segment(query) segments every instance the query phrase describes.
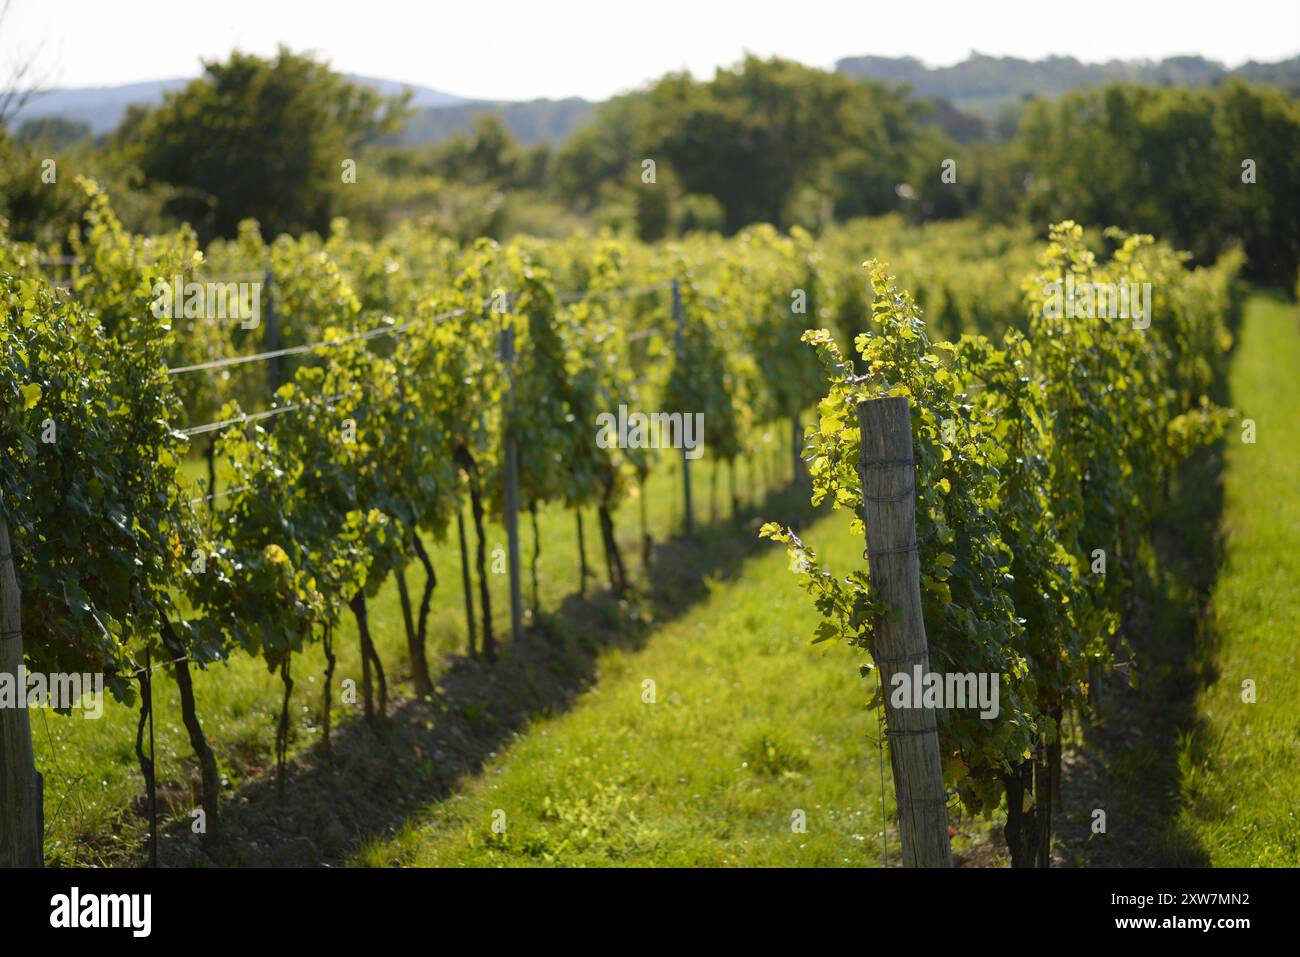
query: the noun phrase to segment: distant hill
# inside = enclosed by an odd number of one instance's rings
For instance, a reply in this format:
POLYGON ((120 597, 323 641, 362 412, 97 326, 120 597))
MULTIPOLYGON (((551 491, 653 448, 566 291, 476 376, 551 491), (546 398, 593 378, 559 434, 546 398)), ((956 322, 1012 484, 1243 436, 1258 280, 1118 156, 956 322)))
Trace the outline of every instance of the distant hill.
POLYGON ((34 94, 12 120, 12 127, 17 130, 25 121, 57 117, 84 123, 95 137, 110 132, 121 122, 129 106, 137 103, 155 105, 161 103, 166 92, 182 88, 190 81, 185 79, 169 79, 116 86, 102 87, 55 89, 34 94))
MULTIPOLYGON (((510 101, 473 100, 425 87, 379 78, 349 74, 352 81, 370 86, 385 95, 396 95, 408 88, 414 93, 410 104, 414 112, 403 131, 391 140, 402 145, 421 145, 443 141, 456 133, 470 130, 473 116, 484 113, 501 114, 508 128, 524 145, 561 142, 590 117, 594 104, 578 97, 556 100, 510 101)), ((37 93, 14 118, 12 128, 16 130, 32 121, 67 120, 87 126, 94 137, 109 133, 119 125, 131 104, 158 106, 166 93, 182 88, 191 80, 178 78, 116 86, 58 89, 37 93)))
MULTIPOLYGON (((1038 61, 973 53, 967 60, 949 67, 929 68, 913 57, 856 56, 838 60, 836 70, 850 76, 911 85, 915 96, 936 101, 928 120, 961 142, 999 134, 999 120, 1008 109, 1034 96, 1056 96, 1072 89, 1122 80, 1161 85, 1206 85, 1235 74, 1254 82, 1271 83, 1300 96, 1300 56, 1275 63, 1250 62, 1234 70, 1199 56, 1173 57, 1158 61, 1113 61, 1085 64, 1072 57, 1051 57, 1038 61)), ((366 84, 389 96, 411 88, 414 114, 391 142, 403 145, 433 144, 470 129, 474 115, 498 113, 514 136, 525 145, 562 142, 589 119, 596 104, 579 98, 521 101, 472 100, 430 88, 381 78, 349 75, 353 81, 366 84)), ((179 89, 191 80, 177 78, 117 86, 50 90, 34 96, 12 122, 16 130, 26 121, 59 118, 85 124, 96 137, 115 130, 131 104, 158 105, 168 91, 179 89)))
POLYGON ((392 138, 392 142, 401 145, 421 145, 443 141, 460 132, 469 132, 474 116, 486 113, 494 113, 502 117, 506 126, 519 142, 525 145, 541 143, 559 144, 590 118, 595 104, 581 98, 567 98, 558 100, 506 101, 471 100, 454 105, 426 109, 411 117, 401 133, 392 138))
POLYGON ((1053 56, 1036 62, 1010 57, 994 57, 974 52, 965 61, 948 67, 929 68, 913 57, 854 56, 838 60, 836 70, 851 76, 910 85, 918 97, 947 101, 958 110, 992 120, 1015 103, 1037 96, 1055 97, 1069 90, 1116 81, 1128 81, 1154 85, 1198 86, 1217 83, 1229 76, 1238 75, 1253 82, 1273 83, 1295 95, 1300 94, 1300 56, 1272 64, 1250 62, 1234 70, 1199 56, 1170 57, 1160 61, 1127 61, 1113 60, 1102 63, 1083 63, 1072 57, 1053 56))
MULTIPOLYGON (((35 94, 11 122, 15 130, 28 120, 53 117, 60 117, 85 123, 95 136, 109 133, 119 125, 130 105, 137 104, 156 106, 162 102, 165 93, 184 87, 191 79, 177 78, 116 86, 58 89, 35 94)), ((379 78, 349 75, 349 79, 374 88, 384 95, 394 95, 409 87, 413 92, 411 106, 420 111, 468 102, 464 98, 429 88, 379 78)))

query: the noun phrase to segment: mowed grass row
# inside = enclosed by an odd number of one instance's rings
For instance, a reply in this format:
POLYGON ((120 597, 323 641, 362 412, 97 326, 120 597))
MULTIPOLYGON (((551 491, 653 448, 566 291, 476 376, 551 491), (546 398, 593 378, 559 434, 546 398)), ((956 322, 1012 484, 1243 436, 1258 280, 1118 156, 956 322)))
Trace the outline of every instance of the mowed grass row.
MULTIPOLYGON (((40 708, 31 713, 37 767, 45 778, 46 861, 57 864, 111 864, 144 841, 143 782, 134 751, 138 709, 108 701, 102 718, 88 721, 77 711, 66 717, 40 708)), ((199 717, 217 754, 225 785, 231 788, 274 767, 274 741, 282 691, 279 675, 270 673, 262 661, 237 652, 231 660, 193 671, 199 717)), ((154 729, 161 816, 186 818, 197 805, 197 764, 181 721, 177 690, 169 668, 154 672, 154 729)), ((447 542, 426 541, 439 580, 431 605, 428 642, 431 672, 435 681, 451 656, 466 653, 467 633, 459 553, 454 522, 447 542)), ((540 606, 545 615, 578 589, 579 569, 576 524, 573 512, 556 507, 538 510, 542 551, 538 566, 540 606)), ((388 675, 390 696, 409 694, 406 635, 397 590, 391 577, 369 605, 372 634, 388 675)), ((293 660, 291 753, 320 740, 324 657, 317 643, 293 660)), ((742 504, 756 504, 771 486, 789 481, 788 429, 776 428, 757 437, 761 453, 737 464, 736 489, 742 504)), ((661 540, 681 531, 680 453, 665 452, 646 489, 647 524, 654 539, 661 540)), ((335 728, 359 712, 339 703, 343 680, 352 679, 360 688, 361 672, 354 618, 346 610, 334 643, 338 661, 333 698, 335 728)), ((640 569, 640 500, 635 490, 616 513, 616 525, 625 562, 634 579, 640 569)), ((585 509, 585 537, 592 590, 608 587, 596 513, 585 509)), ((707 453, 692 465, 697 522, 710 521, 713 464, 707 453)), ((509 576, 489 574, 497 641, 509 641, 509 576)), ((529 515, 520 518, 525 605, 532 603, 528 566, 534 545, 529 515)), ((729 521, 728 477, 723 467, 717 489, 719 521, 729 521)), ((417 611, 425 576, 417 561, 408 568, 408 583, 417 611)), ((489 525, 486 535, 491 566, 493 549, 508 541, 501 526, 489 525)), ((473 563, 474 531, 466 504, 467 534, 473 563)), ((207 471, 197 459, 188 466, 195 481, 207 471)), ((476 615, 481 615, 474 578, 476 615)), ((229 484, 219 472, 218 489, 229 484)))
POLYGON ((1239 435, 1228 435, 1223 526, 1226 556, 1213 592, 1208 651, 1214 656, 1216 678, 1199 697, 1200 728, 1184 740, 1181 756, 1185 823, 1208 851, 1213 866, 1300 866, 1300 615, 1300 342, 1297 308, 1279 299, 1256 296, 1249 301, 1231 371, 1231 401, 1242 417, 1255 422, 1256 442, 1247 445, 1239 435), (1255 703, 1243 701, 1244 682, 1254 682, 1255 703))
MULTIPOLYGON (((537 719, 456 794, 431 806, 392 838, 375 842, 359 855, 357 863, 379 866, 802 866, 872 865, 881 863, 881 786, 876 714, 865 707, 871 688, 856 672, 866 656, 842 645, 808 646, 818 614, 791 574, 784 549, 770 548, 753 555, 732 580, 709 582, 709 597, 688 614, 663 626, 642 650, 606 649, 599 658, 597 682, 567 712, 537 719)), ((854 541, 840 515, 818 520, 808 533, 832 568, 848 570, 861 560, 862 541, 854 541)), ((885 787, 892 807, 892 785, 886 776, 885 787)))

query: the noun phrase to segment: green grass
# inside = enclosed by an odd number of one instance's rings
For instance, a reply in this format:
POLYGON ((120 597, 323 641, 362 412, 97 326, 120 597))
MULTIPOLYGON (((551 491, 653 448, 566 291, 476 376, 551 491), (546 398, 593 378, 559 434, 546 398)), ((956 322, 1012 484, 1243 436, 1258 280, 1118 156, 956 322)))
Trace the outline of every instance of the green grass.
MULTIPOLYGON (((117 864, 139 848, 144 836, 143 784, 134 752, 137 711, 110 701, 99 721, 34 710, 32 724, 37 766, 45 780, 46 858, 52 864, 117 864)), ((198 713, 217 754, 224 782, 231 789, 274 766, 274 738, 281 694, 279 679, 259 661, 242 655, 194 673, 198 713)), ((185 818, 197 805, 198 772, 180 717, 178 696, 169 668, 155 672, 155 730, 160 802, 163 816, 185 818)), ((454 654, 464 654, 467 640, 459 557, 453 530, 451 542, 428 544, 439 581, 430 612, 429 656, 435 682, 454 654)), ((574 513, 557 508, 541 510, 539 523, 543 550, 539 563, 540 606, 544 614, 555 610, 578 586, 577 540, 574 513)), ((409 694, 406 639, 396 588, 391 579, 370 605, 371 629, 389 677, 390 694, 409 694)), ((316 645, 294 661, 291 754, 320 740, 323 656, 316 645)), ((668 454, 651 478, 646 495, 648 525, 654 538, 663 540, 681 527, 679 457, 668 454)), ((772 430, 762 466, 740 465, 736 485, 742 503, 756 503, 768 482, 789 480, 784 428, 772 430)), ((338 665, 335 677, 334 726, 357 716, 339 703, 339 683, 348 678, 361 682, 354 621, 348 613, 335 640, 338 665)), ((639 501, 624 502, 615 519, 629 573, 640 569, 639 501)), ((595 511, 586 510, 585 536, 593 589, 606 586, 595 511)), ((503 574, 490 576, 495 627, 499 641, 509 634, 508 578, 503 574)), ((707 454, 693 465, 697 521, 709 520, 711 463, 707 454)), ((527 570, 533 541, 527 514, 520 522, 526 605, 532 596, 527 570)), ((418 605, 424 576, 416 562, 407 573, 413 600, 418 605)), ((488 549, 507 543, 503 529, 493 525, 487 529, 488 549)), ((186 464, 194 481, 207 473, 201 459, 186 464)), ((726 516, 726 474, 718 484, 719 510, 726 516)), ((228 484, 219 473, 218 488, 228 484)))
MULTIPOLYGON (((881 862, 880 768, 874 746, 875 716, 865 708, 869 687, 856 673, 856 656, 846 647, 808 647, 818 614, 789 571, 784 550, 762 549, 729 582, 708 582, 710 596, 688 614, 663 626, 639 652, 612 647, 600 655, 596 684, 562 715, 539 718, 450 798, 430 806, 392 838, 372 843, 359 855, 358 864, 417 866, 668 866, 869 865, 881 862), (798 811, 806 818, 805 834, 791 828, 798 811), (645 701, 646 682, 653 682, 654 702, 645 701), (504 820, 504 832, 493 831, 494 820, 504 820)), ((848 568, 861 555, 840 515, 820 520, 808 533, 834 567, 848 568)))
POLYGON ((1300 723, 1295 706, 1300 699, 1300 433, 1295 419, 1300 409, 1300 327, 1292 304, 1259 296, 1249 302, 1229 380, 1233 405, 1256 425, 1256 443, 1245 444, 1239 431, 1228 438, 1223 526, 1227 555, 1213 592, 1210 637, 1217 675, 1199 698, 1200 729, 1182 742, 1183 820, 1209 852, 1213 866, 1300 866, 1300 723), (1255 682, 1256 703, 1242 702, 1243 681, 1255 682))

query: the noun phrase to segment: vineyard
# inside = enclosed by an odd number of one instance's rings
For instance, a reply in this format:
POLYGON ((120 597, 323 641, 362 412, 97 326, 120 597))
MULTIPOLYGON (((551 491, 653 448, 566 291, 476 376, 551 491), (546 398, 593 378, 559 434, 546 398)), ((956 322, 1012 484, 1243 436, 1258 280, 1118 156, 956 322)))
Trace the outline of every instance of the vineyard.
POLYGON ((1000 675, 1000 712, 935 711, 945 809, 953 822, 1005 813, 1006 852, 1017 867, 1048 864, 1067 732, 1094 711, 1100 686, 1131 673, 1130 623, 1162 516, 1187 462, 1237 429, 1238 413, 1215 402, 1243 307, 1238 252, 1203 267, 1152 237, 1058 224, 1044 243, 1026 229, 943 222, 917 228, 885 216, 811 233, 754 225, 735 235, 651 244, 607 237, 456 244, 404 224, 379 243, 353 239, 342 219, 324 236, 263 238, 253 221, 203 249, 189 228, 144 237, 125 230, 102 189, 82 180, 88 208, 68 258, 9 239, 0 244, 3 425, 0 543, 5 577, 3 664, 42 673, 101 674, 113 702, 103 726, 81 737, 5 711, 6 833, 10 861, 113 862, 156 850, 169 823, 219 848, 235 752, 209 730, 265 714, 281 801, 294 757, 364 723, 380 737, 405 700, 443 701, 458 659, 529 682, 530 647, 555 642, 564 594, 604 594, 615 632, 642 616, 657 564, 692 561, 728 525, 781 542, 816 611, 809 638, 856 648, 864 684, 833 705, 839 713, 879 714, 892 735, 900 724, 887 688, 902 663, 880 651, 881 629, 894 613, 873 584, 874 569, 917 563, 929 664, 941 672, 1000 675), (596 441, 598 417, 624 409, 703 413, 703 454, 596 441), (902 494, 885 496, 863 450, 860 405, 891 396, 907 399, 912 455, 882 464, 909 478, 902 494), (1152 297, 1140 321, 1052 308, 1051 292, 1070 282, 1105 288, 1148 282, 1152 297), (915 541, 881 552, 863 519, 873 505, 915 499, 915 541), (257 284, 260 314, 216 317, 185 299, 188 287, 257 284), (74 754, 105 787, 90 809, 72 777, 51 770, 74 754), (829 559, 806 528, 856 543, 829 559), (84 833, 111 820, 124 837, 112 850, 84 833), (550 563, 552 550, 577 559, 563 576, 550 563))

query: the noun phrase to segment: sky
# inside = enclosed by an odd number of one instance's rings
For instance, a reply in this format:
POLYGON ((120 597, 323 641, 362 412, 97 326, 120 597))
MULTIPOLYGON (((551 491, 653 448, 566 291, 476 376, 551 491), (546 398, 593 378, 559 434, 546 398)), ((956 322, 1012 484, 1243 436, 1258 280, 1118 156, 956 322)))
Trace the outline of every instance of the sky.
POLYGON ((575 96, 599 99, 640 86, 670 70, 688 70, 702 78, 750 53, 781 56, 829 69, 840 57, 866 54, 915 57, 932 66, 953 64, 971 52, 1035 59, 1051 54, 1071 55, 1088 62, 1198 54, 1235 66, 1250 59, 1273 61, 1300 53, 1300 0, 1261 0, 1233 7, 1197 0, 1150 2, 1092 0, 1085 5, 1045 2, 951 2, 947 0, 742 0, 531 0, 527 2, 383 0, 226 0, 198 4, 175 0, 9 0, 11 8, 0 28, 0 83, 6 82, 17 59, 32 60, 46 87, 100 86, 197 75, 201 58, 224 58, 233 49, 267 55, 282 42, 296 51, 317 51, 341 71, 398 80, 472 98, 512 99, 575 96))

